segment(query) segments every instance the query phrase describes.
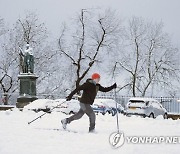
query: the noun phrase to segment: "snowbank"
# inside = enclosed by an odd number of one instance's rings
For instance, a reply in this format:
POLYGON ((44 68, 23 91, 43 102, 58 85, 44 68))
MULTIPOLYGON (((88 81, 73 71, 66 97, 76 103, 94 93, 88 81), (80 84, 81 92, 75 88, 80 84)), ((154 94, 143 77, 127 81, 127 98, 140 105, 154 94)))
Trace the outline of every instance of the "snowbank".
MULTIPOLYGON (((28 109, 42 109, 51 108, 56 106, 60 104, 66 100, 64 99, 51 100, 49 99, 39 99, 34 101, 28 105, 23 108, 28 109)), ((94 101, 95 104, 100 104, 102 103, 110 107, 116 107, 116 102, 114 100, 110 99, 95 99, 95 103, 94 101)), ((72 104, 77 102, 77 100, 75 100, 71 99, 73 100, 67 102, 70 104, 72 104)))
MULTIPOLYGON (((35 113, 27 110, 22 112, 17 109, 13 109, 13 111, 0 111, 0 120, 1 124, 0 131, 0 154, 50 154, 48 153, 55 154, 76 154, 74 153, 83 154, 111 154, 109 153, 118 154, 136 154, 134 153, 143 154, 156 154, 154 153, 163 154, 175 154, 179 153, 180 149, 180 144, 129 144, 125 143, 121 148, 115 149, 111 148, 109 141, 109 135, 117 130, 116 127, 116 118, 108 115, 104 116, 100 115, 97 116, 96 127, 97 134, 88 133, 89 120, 85 114, 80 120, 72 122, 68 127, 68 130, 77 131, 78 133, 69 132, 63 131, 60 124, 60 120, 68 116, 60 112, 52 112, 51 114, 47 114, 30 125, 26 124, 30 121, 44 113, 42 112, 35 113), (58 131, 53 129, 61 129, 58 131)), ((120 126, 120 130, 124 132, 125 136, 179 136, 180 132, 180 120, 170 120, 172 119, 164 120, 161 116, 156 119, 142 118, 134 116, 130 117, 126 117, 120 114, 119 120, 120 126)))
POLYGON ((26 109, 45 109, 54 107, 65 101, 65 99, 49 100, 51 99, 38 99, 34 101, 28 105, 23 108, 26 109))

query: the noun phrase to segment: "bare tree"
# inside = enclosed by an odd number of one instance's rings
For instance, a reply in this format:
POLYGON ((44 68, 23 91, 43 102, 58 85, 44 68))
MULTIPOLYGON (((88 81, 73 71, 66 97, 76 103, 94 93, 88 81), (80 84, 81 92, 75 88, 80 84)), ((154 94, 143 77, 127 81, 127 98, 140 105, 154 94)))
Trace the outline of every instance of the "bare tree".
POLYGON ((72 27, 72 31, 75 31, 72 35, 70 33, 66 34, 66 28, 63 28, 63 29, 59 38, 59 49, 62 55, 70 62, 69 66, 72 66, 72 72, 71 76, 75 73, 74 78, 76 78, 75 83, 75 87, 79 87, 80 83, 88 73, 95 63, 99 62, 99 54, 105 51, 101 50, 109 47, 114 43, 113 40, 115 40, 120 30, 120 22, 115 16, 114 12, 110 10, 106 10, 105 13, 94 16, 92 16, 92 10, 82 9, 79 15, 78 16, 77 23, 75 23, 74 30, 72 27), (71 36, 69 37, 70 34, 71 36), (69 44, 67 43, 70 42, 69 44))
POLYGON ((12 65, 13 61, 9 62, 11 63, 6 63, 9 58, 9 56, 6 57, 5 55, 3 45, 4 47, 3 41, 7 32, 8 32, 7 27, 5 27, 5 24, 4 19, 0 19, 0 43, 1 41, 0 46, 0 58, 1 56, 0 63, 0 91, 2 92, 3 98, 3 102, 6 106, 8 103, 8 99, 9 97, 7 93, 9 92, 12 87, 13 89, 13 77, 10 75, 9 68, 12 65))
POLYGON ((30 45, 33 49, 33 53, 35 57, 35 72, 39 77, 39 79, 37 83, 38 85, 39 92, 43 93, 46 92, 52 91, 57 88, 56 84, 49 83, 53 73, 54 77, 55 71, 58 68, 54 62, 57 54, 57 51, 53 49, 53 44, 49 42, 48 43, 47 37, 48 38, 47 28, 46 28, 44 23, 41 23, 36 14, 32 13, 28 13, 25 17, 26 18, 22 18, 18 19, 13 29, 9 29, 7 33, 5 34, 1 40, 0 47, 1 45, 1 56, 2 54, 0 61, 0 71, 1 90, 3 90, 3 92, 9 93, 13 93, 18 91, 18 80, 19 68, 21 63, 18 61, 21 59, 20 50, 24 50, 26 44, 29 43, 30 45), (39 88, 42 87, 43 84, 44 88, 39 88))
POLYGON ((8 49, 7 49, 5 44, 0 44, 2 45, 0 49, 1 49, 1 53, 0 68, 0 90, 4 96, 4 104, 8 105, 8 100, 11 95, 10 93, 12 93, 16 91, 17 89, 17 80, 16 80, 18 72, 16 62, 16 58, 14 58, 14 57, 8 49), (14 71, 17 70, 17 73, 14 71))
POLYGON ((38 93, 48 94, 51 93, 55 94, 55 90, 58 94, 60 90, 61 92, 61 86, 64 79, 63 78, 62 72, 62 68, 59 67, 59 61, 61 58, 59 54, 57 49, 54 49, 55 44, 54 43, 47 40, 48 36, 47 27, 46 29, 45 24, 40 22, 37 15, 33 13, 27 14, 24 19, 18 19, 16 26, 17 33, 20 39, 20 42, 24 42, 22 44, 30 43, 31 47, 33 47, 33 51, 35 59, 35 72, 38 77, 39 75, 39 80, 38 78, 37 82, 38 93), (23 31, 19 33, 18 34, 19 30, 23 31))
POLYGON ((16 23, 15 29, 16 29, 18 38, 19 42, 24 42, 32 45, 35 46, 41 45, 44 40, 47 39, 48 34, 47 33, 47 29, 44 23, 40 21, 38 17, 35 13, 31 12, 28 12, 24 18, 19 18, 16 23))
POLYGON ((168 86, 172 85, 171 79, 178 79, 179 68, 178 63, 177 55, 178 55, 177 48, 173 47, 169 37, 163 30, 163 23, 157 23, 147 22, 141 18, 133 17, 129 22, 124 35, 124 40, 123 49, 118 52, 119 56, 116 60, 115 64, 114 69, 123 70, 127 73, 126 83, 134 96, 140 95, 145 96, 148 90, 153 85, 160 86, 168 86))
MULTIPOLYGON (((44 23, 41 22, 36 14, 32 12, 28 12, 25 16, 24 18, 19 18, 16 23, 13 32, 14 30, 15 36, 14 34, 14 39, 15 45, 14 43, 15 48, 23 50, 26 44, 30 44, 30 45, 33 49, 35 57, 39 58, 41 54, 42 48, 44 48, 48 36, 47 29, 44 23)), ((20 64, 20 69, 22 66, 22 56, 23 55, 19 54, 20 64)))

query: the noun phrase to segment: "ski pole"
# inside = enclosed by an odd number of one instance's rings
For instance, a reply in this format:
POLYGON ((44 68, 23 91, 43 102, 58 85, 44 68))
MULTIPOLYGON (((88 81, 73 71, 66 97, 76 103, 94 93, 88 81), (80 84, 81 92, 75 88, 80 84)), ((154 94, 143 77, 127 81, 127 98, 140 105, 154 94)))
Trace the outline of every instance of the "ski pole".
POLYGON ((118 109, 117 110, 118 106, 117 104, 117 100, 116 97, 117 99, 116 94, 116 89, 114 89, 114 94, 116 105, 116 121, 118 134, 120 132, 119 129, 119 122, 118 109))
MULTIPOLYGON (((27 123, 30 124, 40 118, 47 114, 47 112, 41 115, 29 122, 27 123)), ((59 104, 51 109, 51 111, 59 106, 60 106, 66 102, 66 99, 65 101, 60 104, 59 104)))
MULTIPOLYGON (((116 94, 116 87, 114 90, 114 97, 116 104, 116 113, 117 111, 116 115, 116 119, 117 129, 118 133, 117 131, 118 135, 120 133, 119 128, 119 120, 118 111, 117 107, 118 108, 117 101, 116 97, 117 99, 116 94)), ((117 64, 117 63, 116 61, 115 66, 113 70, 113 74, 112 78, 114 78, 114 81, 116 81, 115 78, 115 72, 117 64)), ((115 82, 115 83, 116 83, 117 82, 115 82)))

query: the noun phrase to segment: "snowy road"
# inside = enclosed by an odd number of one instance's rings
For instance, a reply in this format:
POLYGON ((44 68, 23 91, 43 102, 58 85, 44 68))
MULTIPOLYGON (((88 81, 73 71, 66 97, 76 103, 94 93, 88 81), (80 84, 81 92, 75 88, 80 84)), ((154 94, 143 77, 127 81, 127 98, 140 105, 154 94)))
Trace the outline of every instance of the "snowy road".
MULTIPOLYGON (((167 144, 163 143, 155 144, 131 144, 126 143, 121 147, 117 149, 110 148, 109 140, 109 136, 111 133, 116 131, 116 118, 109 115, 104 116, 100 115, 97 116, 97 122, 96 129, 97 133, 88 133, 88 117, 84 116, 81 120, 75 121, 68 126, 69 130, 77 131, 79 133, 68 132, 64 131, 60 131, 52 130, 60 128, 60 119, 67 117, 68 116, 58 112, 54 112, 50 114, 45 115, 42 119, 36 121, 30 125, 26 123, 30 121, 38 116, 43 113, 36 113, 29 111, 20 112, 16 108, 12 111, 0 111, 0 154, 50 154, 76 154, 74 153, 83 154, 121 154, 145 154, 143 153, 150 154, 154 153, 163 154, 178 154, 180 150, 180 144, 167 144)), ((156 119, 152 119, 136 117, 126 117, 121 114, 119 119, 120 123, 120 129, 124 132, 125 136, 180 136, 180 120, 173 121, 172 119, 165 120, 160 117, 156 119)))

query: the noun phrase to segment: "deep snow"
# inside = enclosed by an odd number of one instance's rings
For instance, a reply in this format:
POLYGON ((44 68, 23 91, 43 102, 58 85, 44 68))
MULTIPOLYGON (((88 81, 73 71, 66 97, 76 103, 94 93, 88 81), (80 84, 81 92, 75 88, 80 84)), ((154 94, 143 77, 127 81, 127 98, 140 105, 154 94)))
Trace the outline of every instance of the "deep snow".
MULTIPOLYGON (((60 120, 69 116, 59 112, 53 112, 44 116, 30 125, 27 123, 32 120, 43 113, 43 112, 36 113, 32 111, 25 110, 22 112, 17 109, 13 109, 13 111, 0 111, 0 154, 50 154, 76 154, 74 153, 83 154, 121 154, 145 154, 156 154, 154 153, 163 154, 178 154, 180 151, 180 144, 167 144, 163 143, 159 144, 129 144, 125 143, 121 148, 115 149, 112 148, 109 143, 109 136, 111 133, 116 131, 116 117, 112 117, 111 115, 97 115, 96 128, 96 133, 88 133, 88 129, 89 119, 85 114, 79 121, 75 121, 68 125, 68 130, 78 131, 78 133, 69 132, 63 131, 57 131, 52 129, 60 128, 61 130, 60 120)), ((165 120, 160 117, 156 119, 152 119, 136 117, 126 117, 122 115, 119 116, 120 128, 126 136, 136 136, 140 135, 149 136, 179 136, 180 132, 180 120, 173 121, 172 119, 165 120)))

